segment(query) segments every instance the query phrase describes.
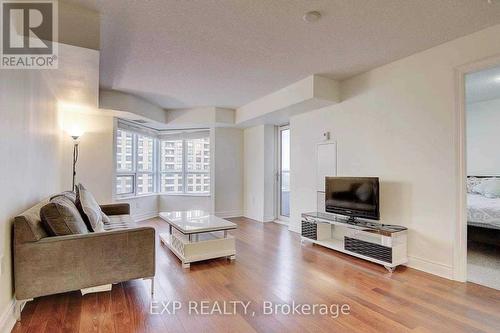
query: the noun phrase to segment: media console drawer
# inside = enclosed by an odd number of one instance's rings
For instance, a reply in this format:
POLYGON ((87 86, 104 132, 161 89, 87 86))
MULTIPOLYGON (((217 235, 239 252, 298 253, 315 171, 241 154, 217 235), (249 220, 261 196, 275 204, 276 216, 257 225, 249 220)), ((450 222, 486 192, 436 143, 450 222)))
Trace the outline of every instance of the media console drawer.
POLYGON ((301 231, 301 236, 313 240, 320 240, 327 239, 331 237, 331 224, 321 223, 311 222, 306 220, 302 220, 301 231))
POLYGON ((301 233, 302 236, 310 239, 317 240, 317 224, 302 220, 301 233))
POLYGON ((344 239, 344 250, 348 251, 366 256, 375 259, 383 261, 388 263, 392 263, 392 248, 358 239, 352 238, 346 236, 344 239))

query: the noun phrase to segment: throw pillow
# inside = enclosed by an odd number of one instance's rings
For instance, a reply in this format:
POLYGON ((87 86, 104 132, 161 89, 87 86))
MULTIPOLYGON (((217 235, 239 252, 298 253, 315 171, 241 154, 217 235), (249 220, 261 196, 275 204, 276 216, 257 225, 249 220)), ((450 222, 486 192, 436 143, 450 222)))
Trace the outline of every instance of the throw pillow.
POLYGON ((500 179, 492 179, 485 182, 484 183, 482 187, 482 193, 485 197, 490 198, 500 198, 500 179))
POLYGON ((475 177, 468 177, 467 180, 467 193, 476 193, 475 190, 478 185, 480 185, 483 181, 483 179, 475 177))
POLYGON ((50 200, 50 202, 41 208, 40 213, 41 220, 50 235, 55 236, 61 236, 75 234, 84 234, 88 233, 88 229, 84 221, 74 203, 68 198, 64 196, 58 196, 50 200))
POLYGON ((100 207, 97 202, 93 196, 82 184, 78 184, 76 188, 76 206, 80 212, 84 221, 89 229, 94 232, 100 232, 104 231, 102 216, 102 212, 100 207))
POLYGON ((110 224, 111 222, 110 218, 101 210, 101 214, 102 220, 104 224, 110 224))

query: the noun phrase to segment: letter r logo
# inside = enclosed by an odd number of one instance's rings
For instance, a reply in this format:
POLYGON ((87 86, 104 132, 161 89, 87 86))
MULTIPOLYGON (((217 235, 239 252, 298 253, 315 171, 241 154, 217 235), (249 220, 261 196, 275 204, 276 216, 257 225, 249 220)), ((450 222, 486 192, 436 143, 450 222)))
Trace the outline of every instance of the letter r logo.
POLYGON ((53 5, 52 1, 34 1, 30 2, 22 1, 2 1, 2 54, 52 54, 54 37, 53 18, 53 5))

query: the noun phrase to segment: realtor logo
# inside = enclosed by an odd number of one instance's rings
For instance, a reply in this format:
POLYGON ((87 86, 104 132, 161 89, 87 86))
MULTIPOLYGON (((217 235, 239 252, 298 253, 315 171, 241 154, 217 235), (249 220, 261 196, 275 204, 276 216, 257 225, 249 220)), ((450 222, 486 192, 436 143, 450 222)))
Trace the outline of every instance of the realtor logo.
POLYGON ((50 69, 57 68, 57 37, 58 33, 57 16, 57 0, 33 0, 29 1, 17 0, 3 0, 1 3, 1 59, 0 68, 25 69, 50 69))

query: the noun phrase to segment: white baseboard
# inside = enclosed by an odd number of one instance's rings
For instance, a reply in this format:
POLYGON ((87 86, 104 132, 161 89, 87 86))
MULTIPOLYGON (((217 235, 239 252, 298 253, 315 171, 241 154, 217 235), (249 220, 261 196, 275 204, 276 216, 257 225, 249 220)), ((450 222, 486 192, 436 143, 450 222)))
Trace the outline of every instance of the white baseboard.
POLYGON ((158 215, 160 214, 156 211, 157 212, 149 212, 136 214, 132 214, 132 219, 136 222, 138 222, 153 218, 160 216, 158 215))
POLYGON ((413 256, 408 256, 408 262, 406 266, 422 271, 439 276, 445 278, 449 279, 453 279, 453 270, 452 266, 439 263, 435 262, 425 259, 413 256))
POLYGON ((246 213, 248 212, 244 212, 244 213, 242 216, 246 218, 251 219, 258 222, 265 223, 272 222, 276 219, 275 218, 274 216, 253 217, 246 213))
POLYGON ((244 215, 242 210, 234 210, 232 211, 225 211, 215 212, 215 215, 221 218, 226 218, 241 217, 244 215))
POLYGON ((273 222, 281 225, 286 226, 288 227, 289 225, 290 224, 286 221, 284 221, 277 219, 276 218, 273 222))
POLYGON ((3 312, 0 316, 0 332, 11 332, 13 328, 16 323, 17 319, 15 315, 15 306, 16 302, 15 299, 12 299, 3 312))
POLYGON ((264 216, 263 222, 266 223, 271 222, 275 222, 273 221, 277 218, 273 215, 271 216, 264 216))

